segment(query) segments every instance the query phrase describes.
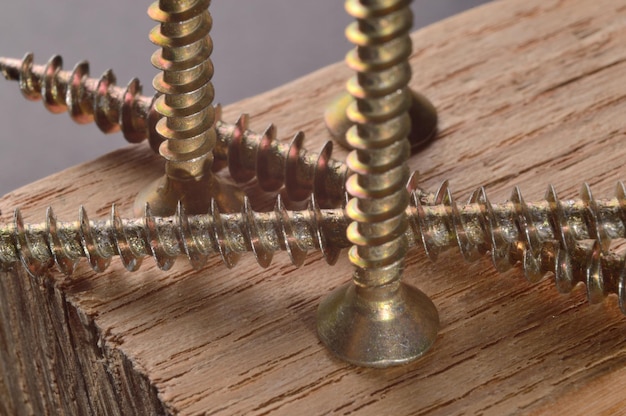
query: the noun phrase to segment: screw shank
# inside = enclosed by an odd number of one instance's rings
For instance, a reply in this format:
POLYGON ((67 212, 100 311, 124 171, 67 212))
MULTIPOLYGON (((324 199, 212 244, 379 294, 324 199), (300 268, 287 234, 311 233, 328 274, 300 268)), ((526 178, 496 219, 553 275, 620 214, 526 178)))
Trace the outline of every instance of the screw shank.
MULTIPOLYGON (((229 253, 239 254, 261 249, 264 255, 286 250, 297 267, 303 258, 293 257, 293 253, 322 250, 331 264, 337 256, 331 252, 350 247, 345 233, 351 221, 341 209, 320 209, 313 200, 308 209, 300 211, 285 211, 278 209, 268 212, 253 212, 248 204, 242 213, 222 214, 214 206, 208 215, 187 215, 181 210, 171 217, 154 217, 148 212, 144 217, 121 219, 114 206, 109 220, 81 221, 58 221, 50 209, 45 223, 24 224, 17 210, 12 224, 0 227, 0 265, 5 268, 19 263, 49 265, 53 262, 69 275, 73 269, 65 264, 74 264, 82 257, 109 259, 118 255, 129 269, 136 270, 144 257, 153 256, 158 266, 167 269, 179 255, 191 258, 194 253, 200 253, 206 258, 219 254, 229 267, 236 262, 229 253)), ((499 271, 520 263, 530 281, 535 281, 548 272, 559 274, 559 290, 568 291, 579 281, 587 284, 591 253, 597 252, 607 293, 621 293, 622 269, 621 256, 591 243, 598 230, 610 240, 626 239, 626 203, 620 182, 616 198, 592 200, 600 215, 588 216, 590 202, 583 199, 562 200, 557 204, 548 200, 521 203, 515 198, 501 204, 490 204, 487 211, 483 200, 456 206, 445 183, 436 194, 430 195, 414 190, 406 214, 410 225, 405 234, 408 246, 421 246, 433 261, 439 253, 456 247, 467 260, 477 260, 480 254, 490 253, 499 271), (563 238, 564 230, 577 229, 571 241, 563 238), (506 253, 505 263, 493 253, 506 253)))

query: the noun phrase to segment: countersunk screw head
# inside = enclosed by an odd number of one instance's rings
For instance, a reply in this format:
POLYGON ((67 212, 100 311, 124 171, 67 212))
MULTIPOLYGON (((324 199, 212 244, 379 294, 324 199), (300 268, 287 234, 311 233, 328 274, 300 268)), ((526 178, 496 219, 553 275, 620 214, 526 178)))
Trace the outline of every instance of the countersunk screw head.
POLYGON ((395 282, 386 287, 370 288, 358 286, 351 283, 341 286, 324 299, 317 311, 318 334, 324 344, 343 360, 359 366, 378 367, 385 367, 407 363, 420 357, 431 347, 437 336, 439 325, 439 319, 437 309, 427 295, 416 288, 401 282, 395 282))

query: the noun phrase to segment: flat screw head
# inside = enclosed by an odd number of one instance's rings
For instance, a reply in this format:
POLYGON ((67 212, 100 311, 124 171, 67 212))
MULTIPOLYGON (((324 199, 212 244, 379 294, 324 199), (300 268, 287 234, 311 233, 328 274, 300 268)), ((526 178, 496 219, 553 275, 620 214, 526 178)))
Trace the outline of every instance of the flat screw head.
POLYGON ((179 180, 164 175, 140 191, 135 200, 133 211, 136 217, 142 216, 147 202, 154 216, 169 216, 174 215, 179 201, 183 204, 188 214, 204 214, 210 211, 211 201, 215 200, 221 212, 240 212, 243 205, 243 191, 235 186, 215 176, 209 171, 199 179, 179 180))
POLYGON ((422 356, 432 345, 436 339, 439 326, 438 312, 431 300, 422 292, 414 287, 398 281, 385 287, 365 288, 351 283, 338 288, 322 301, 317 311, 317 328, 320 339, 331 351, 341 359, 356 365, 381 368, 408 363, 422 356))

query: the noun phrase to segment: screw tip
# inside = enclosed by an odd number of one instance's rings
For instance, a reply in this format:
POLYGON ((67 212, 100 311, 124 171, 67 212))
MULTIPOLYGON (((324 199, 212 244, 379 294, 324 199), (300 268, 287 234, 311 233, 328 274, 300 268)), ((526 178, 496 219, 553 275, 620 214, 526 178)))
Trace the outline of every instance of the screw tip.
POLYGON ((18 80, 19 78, 20 69, 22 61, 18 59, 5 57, 0 57, 0 71, 4 77, 8 80, 18 80))

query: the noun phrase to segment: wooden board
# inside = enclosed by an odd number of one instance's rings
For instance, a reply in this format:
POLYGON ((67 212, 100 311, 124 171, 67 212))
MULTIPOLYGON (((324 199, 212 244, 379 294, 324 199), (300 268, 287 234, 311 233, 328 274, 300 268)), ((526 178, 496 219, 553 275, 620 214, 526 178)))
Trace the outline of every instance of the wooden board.
MULTIPOLYGON (((351 267, 345 256, 332 268, 317 254, 310 255, 301 269, 293 269, 283 252, 263 271, 248 254, 234 270, 228 270, 216 259, 196 273, 181 259, 171 272, 160 272, 149 258, 136 273, 127 273, 116 258, 106 273, 94 274, 84 262, 71 280, 56 273, 35 280, 18 269, 0 275, 0 396, 1 414, 249 414, 409 414, 432 415, 481 414, 615 414, 621 411, 626 378, 625 319, 612 296, 599 306, 589 306, 581 289, 568 296, 559 295, 550 279, 531 287, 516 269, 499 276, 487 258, 468 265, 453 251, 432 264, 418 248, 410 253, 405 280, 427 292, 439 309, 442 327, 434 349, 416 363, 384 370, 358 368, 336 360, 317 340, 314 314, 321 298, 351 277, 351 267)), ((541 199, 549 182, 565 197, 575 197, 585 180, 598 196, 612 197, 616 181, 625 179, 626 135, 626 0, 509 0, 495 2, 414 33, 413 88, 426 94, 438 108, 441 120, 439 139, 411 160, 411 167, 420 170, 423 188, 434 189, 443 179, 450 179, 454 195, 463 201, 477 186, 486 185, 492 201, 504 201, 518 184, 528 200, 541 199)), ((9 222, 13 207, 21 207, 27 222, 43 222, 46 205, 52 205, 60 219, 77 218, 78 206, 84 203, 92 218, 105 217, 114 202, 127 214, 137 191, 162 173, 163 163, 144 145, 124 149, 21 188, 0 199, 3 223, 9 222)), ((341 90, 350 73, 341 63, 264 94, 226 107, 224 120, 234 121, 239 112, 250 112, 254 131, 273 121, 286 141, 300 128, 308 134, 307 148, 317 149, 327 137, 322 121, 323 107, 341 90)), ((271 195, 255 195, 254 207, 270 207, 271 195)))

